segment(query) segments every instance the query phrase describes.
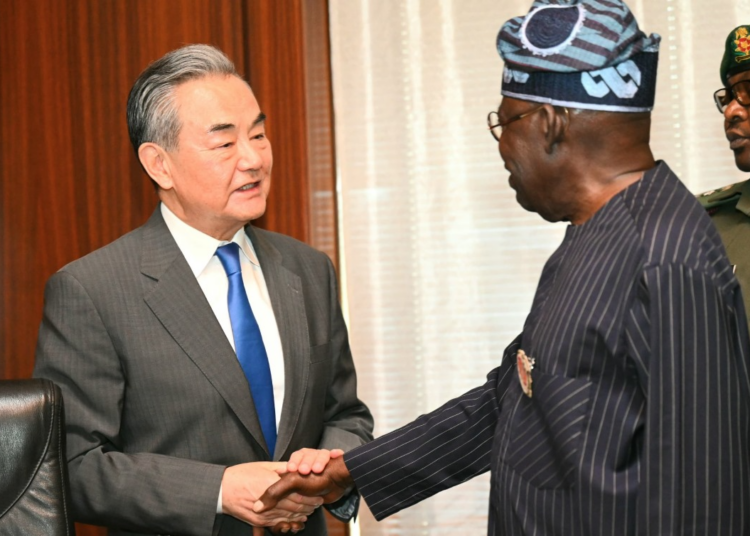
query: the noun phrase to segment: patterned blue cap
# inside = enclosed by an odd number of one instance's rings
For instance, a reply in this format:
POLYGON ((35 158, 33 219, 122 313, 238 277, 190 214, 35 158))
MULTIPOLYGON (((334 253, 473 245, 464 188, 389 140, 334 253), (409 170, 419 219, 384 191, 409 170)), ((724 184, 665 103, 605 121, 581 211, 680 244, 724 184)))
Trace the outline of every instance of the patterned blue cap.
POLYGON ((505 63, 501 94, 524 100, 585 109, 630 112, 651 111, 654 103, 660 35, 646 36, 639 28, 634 16, 627 6, 620 0, 535 0, 527 16, 513 18, 504 24, 497 37, 497 49, 505 63))

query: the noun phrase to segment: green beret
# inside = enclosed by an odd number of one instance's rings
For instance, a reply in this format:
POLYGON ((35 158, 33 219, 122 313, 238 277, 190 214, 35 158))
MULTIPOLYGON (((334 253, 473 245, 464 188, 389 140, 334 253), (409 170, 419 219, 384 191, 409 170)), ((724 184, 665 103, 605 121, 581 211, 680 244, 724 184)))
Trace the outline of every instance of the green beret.
POLYGON ((720 68, 720 73, 722 84, 727 85, 730 77, 740 72, 750 70, 750 25, 741 25, 730 32, 726 39, 723 56, 720 68))

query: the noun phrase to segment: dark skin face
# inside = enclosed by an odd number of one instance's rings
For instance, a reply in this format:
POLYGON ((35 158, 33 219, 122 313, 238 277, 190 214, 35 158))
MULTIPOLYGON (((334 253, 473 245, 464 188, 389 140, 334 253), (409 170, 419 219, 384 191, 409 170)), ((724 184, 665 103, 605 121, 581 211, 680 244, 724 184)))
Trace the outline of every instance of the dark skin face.
POLYGON ((514 117, 536 110, 525 117, 510 123, 504 128, 498 145, 500 154, 510 175, 508 184, 515 190, 518 203, 526 210, 537 213, 543 218, 549 221, 569 221, 571 217, 571 203, 576 189, 574 184, 568 184, 571 175, 562 176, 559 172, 565 158, 564 148, 551 140, 557 135, 552 131, 566 130, 567 116, 559 116, 554 107, 511 98, 504 98, 498 111, 499 122, 504 123, 514 117))
MULTIPOLYGON (((743 171, 750 171, 750 115, 748 107, 743 106, 735 99, 730 102, 724 113, 724 123, 725 133, 730 145, 730 149, 734 152, 735 160, 737 167, 743 171)), ((750 80, 750 70, 737 74, 729 78, 728 87, 742 80, 750 80)))
POLYGON ((580 111, 568 112, 563 108, 505 97, 500 105, 498 116, 501 124, 521 114, 530 114, 506 125, 498 142, 500 154, 510 175, 509 184, 515 190, 518 202, 525 209, 537 213, 548 222, 568 221, 576 225, 584 223, 617 193, 639 179, 645 170, 654 167, 655 163, 649 147, 650 114, 646 113, 623 113, 580 111))

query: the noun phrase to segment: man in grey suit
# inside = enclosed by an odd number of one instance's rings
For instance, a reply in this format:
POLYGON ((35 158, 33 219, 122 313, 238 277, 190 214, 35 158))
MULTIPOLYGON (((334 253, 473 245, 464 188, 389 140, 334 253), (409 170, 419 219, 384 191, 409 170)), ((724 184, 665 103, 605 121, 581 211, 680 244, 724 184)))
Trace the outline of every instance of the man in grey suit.
MULTIPOLYGON (((265 118, 248 84, 238 76, 231 61, 213 46, 191 45, 171 52, 150 65, 133 85, 128 101, 128 123, 131 140, 143 167, 156 185, 161 203, 145 225, 59 270, 47 283, 34 375, 54 380, 63 389, 67 414, 67 445, 74 516, 77 521, 107 526, 112 534, 234 535, 263 532, 248 526, 306 527, 305 534, 326 535, 320 499, 294 496, 269 513, 256 515, 251 506, 287 464, 277 462, 302 449, 326 462, 330 449, 348 450, 371 439, 372 415, 356 395, 356 377, 337 293, 337 280, 329 258, 292 238, 251 227, 250 222, 265 213, 273 155, 263 127, 265 118), (243 296, 239 314, 232 296, 243 296)), ((330 510, 344 520, 355 513, 358 498, 353 493, 330 510)))

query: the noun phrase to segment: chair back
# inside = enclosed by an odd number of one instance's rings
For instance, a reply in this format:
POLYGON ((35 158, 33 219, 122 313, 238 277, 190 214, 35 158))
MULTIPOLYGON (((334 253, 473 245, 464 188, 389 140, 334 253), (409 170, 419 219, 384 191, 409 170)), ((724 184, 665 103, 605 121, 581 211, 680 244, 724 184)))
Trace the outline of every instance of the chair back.
POLYGON ((71 518, 65 449, 65 435, 63 401, 60 389, 51 381, 43 379, 0 380, 0 535, 73 536, 76 530, 71 518))

